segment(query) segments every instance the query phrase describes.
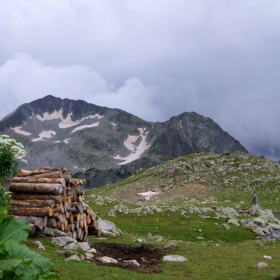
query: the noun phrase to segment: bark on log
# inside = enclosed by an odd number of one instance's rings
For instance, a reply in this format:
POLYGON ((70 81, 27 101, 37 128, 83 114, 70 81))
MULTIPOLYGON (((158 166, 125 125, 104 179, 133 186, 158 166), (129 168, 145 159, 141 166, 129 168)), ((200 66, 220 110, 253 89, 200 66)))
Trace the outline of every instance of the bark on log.
POLYGON ((53 218, 48 219, 47 227, 56 228, 57 228, 57 223, 56 219, 52 217, 53 218))
POLYGON ((67 224, 69 225, 67 226, 70 230, 72 233, 75 229, 75 225, 73 223, 69 223, 71 224, 67 224))
POLYGON ((56 202, 61 203, 62 201, 62 197, 60 196, 49 195, 35 194, 23 194, 13 193, 11 196, 12 199, 19 200, 26 200, 30 199, 31 200, 35 199, 42 200, 54 200, 56 202))
POLYGON ((23 201, 24 200, 19 200, 11 199, 10 201, 11 205, 19 206, 32 207, 36 207, 34 208, 41 207, 49 207, 53 208, 55 204, 54 200, 28 200, 30 199, 23 201))
POLYGON ((73 222, 75 226, 76 231, 77 230, 79 229, 79 221, 75 221, 73 222))
POLYGON ((35 170, 26 170, 22 169, 18 170, 21 172, 18 175, 18 177, 25 177, 27 176, 40 174, 52 172, 58 171, 65 172, 67 171, 67 169, 66 167, 60 168, 44 167, 46 168, 42 168, 35 170))
POLYGON ((34 176, 31 176, 27 177, 14 177, 11 181, 11 182, 28 183, 36 183, 40 184, 44 183, 51 184, 62 184, 63 187, 66 187, 65 180, 64 178, 34 178, 34 176))
POLYGON ((21 193, 25 193, 32 194, 30 193, 37 194, 42 194, 57 195, 61 195, 63 192, 63 188, 62 184, 47 184, 41 183, 43 184, 37 183, 25 183, 11 182, 9 189, 12 192, 21 193))
POLYGON ((53 208, 53 213, 64 213, 64 211, 63 207, 57 207, 53 208))
MULTIPOLYGON (((62 171, 53 171, 55 172, 51 172, 40 174, 28 176, 26 177, 39 178, 63 178, 62 171)), ((21 178, 23 178, 22 176, 21 178)))
POLYGON ((15 215, 32 216, 39 217, 43 217, 47 216, 51 217, 53 214, 53 209, 49 207, 36 208, 24 207, 18 206, 14 206, 12 205, 10 209, 10 214, 15 215))
POLYGON ((43 228, 43 219, 40 217, 29 216, 13 215, 13 217, 17 218, 17 219, 29 221, 31 223, 35 224, 37 228, 39 228, 41 231, 43 228))
POLYGON ((84 235, 82 240, 83 242, 87 242, 88 240, 88 232, 84 232, 84 235))
POLYGON ((63 216, 61 213, 53 213, 53 217, 57 219, 58 222, 63 222, 64 221, 63 216))

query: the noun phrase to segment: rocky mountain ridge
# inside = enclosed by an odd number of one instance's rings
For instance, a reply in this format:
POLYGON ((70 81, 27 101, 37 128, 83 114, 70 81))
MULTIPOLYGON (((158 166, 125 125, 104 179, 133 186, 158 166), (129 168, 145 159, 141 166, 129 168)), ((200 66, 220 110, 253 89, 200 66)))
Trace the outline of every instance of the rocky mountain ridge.
POLYGON ((26 159, 29 163, 23 168, 32 169, 47 166, 67 166, 70 173, 88 179, 87 188, 100 187, 130 176, 138 169, 151 167, 164 162, 169 159, 184 154, 199 152, 211 152, 219 154, 231 151, 238 151, 247 152, 245 148, 236 140, 223 130, 212 120, 193 112, 189 113, 185 112, 164 122, 148 122, 122 110, 98 106, 79 100, 61 99, 48 95, 48 96, 23 105, 0 121, 0 133, 7 134, 23 144, 27 152, 26 159))

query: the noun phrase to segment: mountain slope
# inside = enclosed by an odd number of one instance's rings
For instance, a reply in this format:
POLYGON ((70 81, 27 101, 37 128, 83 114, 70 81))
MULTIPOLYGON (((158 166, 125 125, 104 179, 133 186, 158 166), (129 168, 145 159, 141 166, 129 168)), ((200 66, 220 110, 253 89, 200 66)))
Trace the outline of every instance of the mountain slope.
POLYGON ((223 153, 229 151, 237 151, 248 152, 241 144, 218 126, 213 120, 204 117, 193 112, 180 114, 165 122, 148 122, 141 119, 120 109, 112 109, 98 106, 79 100, 61 99, 49 95, 45 97, 23 105, 0 121, 0 133, 4 133, 24 144, 27 154, 26 159, 28 163, 25 169, 34 169, 44 166, 66 166, 71 173, 88 179, 87 187, 99 187, 130 176, 136 170, 153 166, 161 163, 173 157, 196 152, 204 152, 223 153))

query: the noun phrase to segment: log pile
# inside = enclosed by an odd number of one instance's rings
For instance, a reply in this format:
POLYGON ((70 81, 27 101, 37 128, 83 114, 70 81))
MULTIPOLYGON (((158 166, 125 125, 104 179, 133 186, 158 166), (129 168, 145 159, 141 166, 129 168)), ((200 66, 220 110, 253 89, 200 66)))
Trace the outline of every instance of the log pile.
POLYGON ((10 202, 11 204, 10 214, 16 218, 29 221, 30 225, 30 236, 34 235, 37 230, 41 230, 48 227, 58 229, 64 232, 71 237, 79 241, 87 241, 88 234, 99 235, 100 231, 95 226, 95 221, 96 217, 94 213, 84 201, 84 197, 85 193, 82 187, 86 179, 74 179, 69 175, 63 175, 68 170, 65 168, 52 168, 48 167, 35 170, 27 170, 21 169, 17 176, 12 179, 10 183, 9 189, 12 193, 10 202))

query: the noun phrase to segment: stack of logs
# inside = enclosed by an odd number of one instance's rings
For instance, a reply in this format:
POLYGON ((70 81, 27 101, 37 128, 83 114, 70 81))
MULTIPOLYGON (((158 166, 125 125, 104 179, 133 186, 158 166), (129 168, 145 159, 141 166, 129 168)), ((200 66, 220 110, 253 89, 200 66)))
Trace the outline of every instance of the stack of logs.
POLYGON ((17 176, 11 180, 9 189, 12 193, 10 202, 11 204, 10 214, 19 219, 26 220, 30 222, 30 229, 29 234, 33 235, 38 231, 48 227, 52 228, 56 228, 64 232, 71 237, 79 241, 87 241, 88 234, 100 235, 100 231, 95 226, 95 214, 84 201, 84 191, 81 186, 85 183, 85 179, 74 179, 69 175, 62 175, 68 170, 65 168, 52 168, 49 167, 36 170, 27 170, 21 169, 17 176))

